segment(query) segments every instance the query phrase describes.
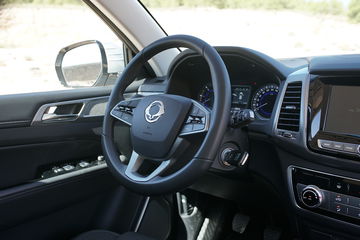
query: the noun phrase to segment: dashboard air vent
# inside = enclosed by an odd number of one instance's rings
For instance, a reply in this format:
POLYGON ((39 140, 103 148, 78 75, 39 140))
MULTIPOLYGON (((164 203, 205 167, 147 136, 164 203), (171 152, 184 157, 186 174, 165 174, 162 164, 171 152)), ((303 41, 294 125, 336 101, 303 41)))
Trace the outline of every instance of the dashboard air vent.
POLYGON ((302 82, 294 82, 288 84, 284 97, 282 104, 277 126, 278 129, 293 131, 299 131, 300 114, 301 106, 301 98, 302 82))

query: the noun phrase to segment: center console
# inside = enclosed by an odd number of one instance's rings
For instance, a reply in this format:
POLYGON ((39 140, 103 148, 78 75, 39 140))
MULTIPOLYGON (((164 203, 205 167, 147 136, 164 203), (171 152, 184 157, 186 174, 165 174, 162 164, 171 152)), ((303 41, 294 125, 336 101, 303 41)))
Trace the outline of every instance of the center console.
POLYGON ((292 184, 295 199, 297 206, 317 213, 341 220, 358 224, 360 223, 360 180, 353 179, 307 169, 291 166, 289 170, 290 181, 292 184))
POLYGON ((298 227, 299 235, 305 239, 360 239, 360 54, 356 58, 352 56, 328 57, 311 59, 308 68, 300 70, 294 74, 290 75, 280 94, 282 103, 278 108, 273 129, 279 147, 278 151, 280 160, 282 164, 282 170, 286 172, 289 193, 298 227), (288 93, 294 90, 289 88, 290 84, 297 81, 302 83, 302 92, 300 101, 288 93), (281 124, 288 128, 293 136, 289 137, 279 133, 284 128, 281 124), (284 113, 297 120, 284 122, 285 117, 284 113), (299 106, 297 113, 294 107, 292 112, 285 110, 294 105, 299 106))
POLYGON ((335 77, 324 77, 312 75, 310 83, 308 117, 308 146, 311 150, 325 154, 360 160, 360 77, 343 77, 339 76, 335 77))
MULTIPOLYGON (((326 75, 310 75, 310 84, 309 88, 307 130, 307 145, 310 151, 343 159, 360 161, 360 77, 345 75, 330 76, 326 75)), ((292 188, 297 206, 326 216, 352 223, 360 224, 360 180, 299 167, 289 167, 288 175, 292 184, 292 188)))

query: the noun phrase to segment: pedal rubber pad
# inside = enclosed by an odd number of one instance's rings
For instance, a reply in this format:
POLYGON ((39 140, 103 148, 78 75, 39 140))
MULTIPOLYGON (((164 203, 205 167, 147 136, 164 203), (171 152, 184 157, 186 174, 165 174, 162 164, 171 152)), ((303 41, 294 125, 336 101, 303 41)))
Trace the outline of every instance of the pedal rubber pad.
POLYGON ((237 233, 242 234, 245 232, 246 228, 247 227, 250 220, 250 218, 249 216, 238 213, 234 216, 232 223, 232 230, 237 233))

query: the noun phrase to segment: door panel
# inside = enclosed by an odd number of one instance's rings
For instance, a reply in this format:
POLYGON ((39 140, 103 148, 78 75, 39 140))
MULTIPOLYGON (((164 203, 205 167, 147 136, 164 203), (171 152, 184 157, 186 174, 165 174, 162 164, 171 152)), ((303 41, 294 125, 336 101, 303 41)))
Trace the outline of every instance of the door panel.
MULTIPOLYGON (((0 211, 1 215, 0 224, 0 239, 66 239, 86 230, 100 227, 98 220, 103 213, 104 209, 118 217, 113 217, 118 223, 121 216, 118 211, 123 211, 132 219, 126 219, 124 227, 117 226, 118 229, 129 230, 136 216, 142 197, 129 192, 120 186, 110 173, 103 162, 98 164, 97 156, 102 155, 101 144, 101 132, 103 117, 98 113, 103 113, 107 98, 112 90, 108 87, 83 89, 40 93, 0 96, 0 211), (74 119, 57 119, 53 121, 42 121, 42 115, 46 113, 49 106, 66 104, 70 101, 83 103, 79 116, 74 119), (107 210, 112 206, 103 206, 104 202, 109 201, 110 197, 120 202, 124 209, 117 207, 116 212, 107 210), (69 164, 76 166, 75 170, 64 171, 54 175, 45 175, 56 167, 60 168, 69 164), (81 168, 79 163, 85 161, 91 165, 81 168)), ((64 106, 55 114, 62 114, 75 108, 64 106)), ((132 91, 136 91, 137 87, 129 87, 127 95, 133 95, 132 91)), ((110 228, 114 225, 101 223, 101 228, 110 228)), ((106 218, 112 219, 110 215, 106 218)))
POLYGON ((0 96, 0 127, 5 128, 11 126, 29 126, 36 113, 41 106, 45 104, 50 103, 90 98, 105 96, 109 95, 111 91, 111 87, 98 87, 96 88, 92 88, 72 90, 55 91, 51 92, 45 92, 24 94, 20 94, 6 95, 0 96))

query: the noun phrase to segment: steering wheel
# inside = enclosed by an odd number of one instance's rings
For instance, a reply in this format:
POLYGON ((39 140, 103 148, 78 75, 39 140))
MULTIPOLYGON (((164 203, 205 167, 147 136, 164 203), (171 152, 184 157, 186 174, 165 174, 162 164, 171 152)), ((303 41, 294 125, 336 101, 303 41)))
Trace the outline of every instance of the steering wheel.
POLYGON ((163 194, 176 191, 191 185, 203 174, 207 171, 216 155, 229 121, 231 101, 231 85, 225 64, 215 49, 202 40, 192 36, 184 35, 173 35, 156 41, 142 50, 133 58, 117 81, 110 96, 104 118, 102 140, 103 151, 110 171, 119 179, 124 186, 133 191, 146 195, 163 194), (196 101, 182 96, 167 94, 160 94, 124 100, 124 90, 132 83, 143 64, 157 54, 168 49, 181 47, 190 48, 205 59, 210 69, 212 84, 214 91, 214 103, 211 111, 196 101), (119 159, 119 153, 116 147, 114 137, 114 127, 116 121, 120 121, 130 126, 130 136, 133 149, 130 159, 127 165, 119 159), (204 137, 202 142, 191 160, 175 171, 169 171, 176 161, 181 161, 181 156, 188 146, 185 140, 190 135, 203 133, 204 137), (155 164, 148 174, 144 174, 142 169, 148 160, 155 164))

